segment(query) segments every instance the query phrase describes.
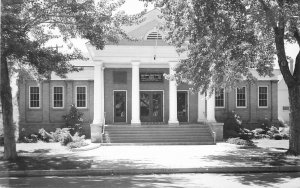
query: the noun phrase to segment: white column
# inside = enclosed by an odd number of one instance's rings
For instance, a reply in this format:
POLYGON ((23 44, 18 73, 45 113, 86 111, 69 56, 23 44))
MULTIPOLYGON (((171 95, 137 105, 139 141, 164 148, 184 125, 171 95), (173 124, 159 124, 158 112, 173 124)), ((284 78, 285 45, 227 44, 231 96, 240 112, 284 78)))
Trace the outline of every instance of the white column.
POLYGON ((176 81, 173 77, 175 73, 174 67, 175 69, 176 64, 175 63, 177 62, 170 62, 169 65, 169 72, 170 76, 169 85, 169 119, 168 124, 173 125, 177 125, 179 124, 177 116, 177 86, 176 81))
POLYGON ((199 91, 198 94, 198 117, 197 122, 206 122, 206 118, 205 113, 206 112, 205 107, 205 103, 206 99, 205 94, 202 95, 199 91))
POLYGON ((214 92, 210 95, 212 96, 207 96, 207 121, 210 122, 216 122, 215 117, 215 92, 214 92))
POLYGON ((93 124, 98 124, 102 125, 103 121, 104 112, 103 111, 104 102, 103 85, 104 84, 103 79, 103 63, 101 62, 95 62, 94 71, 94 115, 93 124))
POLYGON ((137 62, 132 62, 132 115, 131 124, 135 125, 139 125, 141 124, 140 119, 140 85, 139 70, 139 66, 140 62, 136 61, 137 62))

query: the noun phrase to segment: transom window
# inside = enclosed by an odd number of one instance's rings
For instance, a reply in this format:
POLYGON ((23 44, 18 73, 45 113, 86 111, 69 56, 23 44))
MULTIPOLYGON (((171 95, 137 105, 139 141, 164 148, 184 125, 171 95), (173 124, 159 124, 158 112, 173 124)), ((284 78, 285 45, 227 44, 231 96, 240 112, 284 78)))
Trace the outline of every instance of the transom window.
POLYGON ((30 86, 29 89, 29 108, 40 108, 40 88, 37 86, 30 86))
POLYGON ((76 107, 81 108, 86 108, 87 106, 87 90, 86 86, 77 86, 76 89, 76 107))
POLYGON ((63 88, 62 86, 56 86, 54 87, 53 88, 53 108, 63 108, 64 106, 63 88))
POLYGON ((220 90, 215 93, 215 107, 220 108, 222 108, 226 105, 223 104, 225 104, 224 99, 224 90, 222 87, 220 90))
POLYGON ((258 92, 258 103, 259 107, 267 107, 268 105, 268 89, 265 85, 264 87, 260 86, 259 85, 258 92))
POLYGON ((236 88, 236 107, 238 107, 242 108, 246 107, 246 87, 244 86, 245 87, 236 88))

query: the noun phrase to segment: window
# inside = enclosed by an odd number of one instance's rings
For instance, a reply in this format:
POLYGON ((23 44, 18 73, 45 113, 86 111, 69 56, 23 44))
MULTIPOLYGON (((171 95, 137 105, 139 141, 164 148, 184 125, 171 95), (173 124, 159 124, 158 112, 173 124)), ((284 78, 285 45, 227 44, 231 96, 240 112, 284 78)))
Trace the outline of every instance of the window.
POLYGON ((76 107, 81 108, 86 108, 87 106, 87 90, 86 86, 77 86, 76 89, 76 107))
POLYGON ((268 107, 268 88, 264 86, 265 87, 260 87, 262 86, 258 87, 258 106, 261 107, 268 107))
POLYGON ((64 102, 63 87, 61 86, 57 86, 53 87, 53 108, 63 108, 64 106, 64 102))
POLYGON ((222 88, 217 92, 215 94, 215 107, 219 108, 223 108, 225 107, 224 103, 225 105, 224 98, 224 89, 222 88))
POLYGON ((40 108, 40 88, 36 86, 30 86, 29 89, 29 108, 40 108))
POLYGON ((236 88, 236 107, 238 108, 242 108, 246 107, 246 87, 242 87, 240 88, 236 88))

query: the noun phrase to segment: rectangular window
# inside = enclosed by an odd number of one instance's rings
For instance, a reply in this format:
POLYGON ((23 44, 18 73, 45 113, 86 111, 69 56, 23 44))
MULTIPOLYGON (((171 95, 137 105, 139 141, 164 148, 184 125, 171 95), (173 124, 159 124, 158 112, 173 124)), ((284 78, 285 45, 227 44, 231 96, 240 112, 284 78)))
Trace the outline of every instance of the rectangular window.
POLYGON ((260 87, 262 86, 258 87, 258 106, 261 107, 268 107, 268 88, 264 86, 265 87, 260 87))
POLYGON ((237 88, 236 89, 236 107, 239 108, 239 107, 242 108, 246 107, 246 87, 244 86, 245 87, 237 88))
POLYGON ((225 107, 224 103, 225 105, 224 98, 224 90, 223 88, 221 89, 217 92, 215 94, 215 107, 219 108, 223 108, 225 107))
POLYGON ((29 108, 40 108, 40 88, 36 86, 30 86, 29 89, 29 108))
POLYGON ((86 86, 77 86, 76 89, 76 107, 82 108, 86 108, 87 106, 87 91, 86 86))
POLYGON ((61 86, 57 86, 53 87, 53 108, 63 108, 64 106, 64 102, 63 87, 61 86))

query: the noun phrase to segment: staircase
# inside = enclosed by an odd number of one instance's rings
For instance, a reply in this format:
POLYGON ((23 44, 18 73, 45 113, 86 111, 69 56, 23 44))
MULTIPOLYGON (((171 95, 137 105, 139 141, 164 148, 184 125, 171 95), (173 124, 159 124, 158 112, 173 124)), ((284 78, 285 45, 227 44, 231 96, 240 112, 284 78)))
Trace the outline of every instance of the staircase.
POLYGON ((109 125, 105 127, 104 140, 104 144, 110 145, 111 144, 132 144, 165 145, 194 145, 215 144, 214 139, 210 130, 207 125, 198 125, 182 125, 178 126, 158 125, 144 125, 140 126, 124 125, 109 125))

